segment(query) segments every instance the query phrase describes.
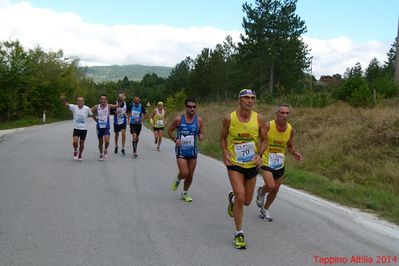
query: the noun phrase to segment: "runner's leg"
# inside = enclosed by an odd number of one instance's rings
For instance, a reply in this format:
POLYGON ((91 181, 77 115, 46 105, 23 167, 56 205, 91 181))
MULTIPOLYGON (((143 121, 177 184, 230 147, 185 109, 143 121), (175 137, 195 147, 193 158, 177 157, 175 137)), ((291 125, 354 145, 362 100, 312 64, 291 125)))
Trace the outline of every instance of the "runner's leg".
POLYGON ((158 149, 160 147, 162 140, 163 134, 163 130, 159 130, 158 135, 158 149))
POLYGON ((81 158, 84 148, 85 139, 84 141, 84 139, 80 139, 79 146, 79 157, 81 158))
POLYGON ((72 145, 73 143, 74 152, 77 152, 78 150, 78 145, 79 137, 77 136, 73 136, 73 141, 72 145))
POLYGON ((244 175, 236 171, 228 170, 228 174, 229 178, 234 194, 234 202, 233 206, 234 220, 236 228, 236 232, 242 230, 243 210, 245 199, 245 194, 244 175))
POLYGON ((179 172, 178 174, 178 178, 179 180, 186 179, 189 175, 189 171, 188 160, 183 158, 177 158, 177 164, 179 172))
POLYGON ((122 129, 121 132, 121 134, 122 138, 121 136, 122 140, 122 149, 124 149, 126 140, 126 129, 122 129))
POLYGON ((269 208, 275 199, 279 190, 280 187, 283 182, 283 177, 281 177, 275 180, 275 185, 274 189, 268 189, 268 193, 266 202, 264 206, 265 209, 269 209, 269 208))
POLYGON ((188 162, 187 163, 188 170, 188 174, 184 181, 184 191, 187 191, 190 187, 192 183, 194 173, 197 161, 197 159, 189 159, 184 161, 188 162))

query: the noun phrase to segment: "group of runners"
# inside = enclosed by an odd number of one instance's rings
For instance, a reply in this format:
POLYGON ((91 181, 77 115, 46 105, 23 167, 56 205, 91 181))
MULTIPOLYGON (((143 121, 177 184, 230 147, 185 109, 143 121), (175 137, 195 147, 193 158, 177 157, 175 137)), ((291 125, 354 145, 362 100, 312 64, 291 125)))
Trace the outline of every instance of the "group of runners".
MULTIPOLYGON (((223 120, 222 130, 220 136, 220 145, 223 152, 223 160, 226 167, 232 190, 228 194, 228 204, 227 211, 228 215, 234 218, 236 232, 233 241, 234 248, 245 249, 247 245, 244 237, 243 226, 243 220, 244 206, 249 206, 254 195, 256 183, 256 177, 260 172, 265 184, 257 188, 256 202, 259 209, 259 217, 264 220, 269 221, 273 220, 269 209, 276 197, 284 178, 284 171, 287 152, 297 160, 301 160, 302 156, 296 149, 294 143, 295 130, 288 122, 290 107, 284 104, 277 106, 274 119, 267 122, 263 116, 253 110, 256 100, 255 92, 250 89, 244 89, 239 92, 239 105, 237 109, 226 116, 223 120)), ((132 104, 127 105, 125 95, 120 94, 116 104, 108 104, 106 95, 101 95, 99 104, 90 108, 84 105, 83 97, 78 97, 76 105, 70 104, 62 97, 63 104, 72 111, 74 119, 73 144, 75 160, 81 161, 85 138, 87 133, 87 120, 91 115, 97 124, 97 134, 99 142, 99 160, 107 159, 110 133, 110 118, 111 110, 115 110, 114 120, 115 146, 114 152, 118 154, 118 143, 119 131, 122 136, 122 146, 121 153, 125 156, 125 131, 128 123, 132 137, 133 157, 138 158, 137 147, 143 121, 148 118, 145 107, 140 103, 140 98, 136 96, 132 104)), ((197 102, 193 99, 186 99, 185 104, 186 111, 173 119, 168 130, 168 135, 175 144, 175 151, 178 169, 178 173, 171 186, 171 191, 176 191, 183 179, 183 190, 181 194, 181 199, 187 202, 191 202, 192 198, 188 193, 193 177, 197 161, 198 149, 198 141, 204 140, 204 124, 201 118, 196 113, 197 102)), ((151 122, 154 132, 154 141, 159 152, 166 123, 167 114, 162 102, 158 102, 157 106, 151 115, 151 122)))
MULTIPOLYGON (((139 136, 142 129, 142 124, 148 117, 145 107, 141 104, 139 96, 135 96, 131 105, 126 104, 126 96, 120 93, 118 100, 115 104, 109 104, 107 95, 102 94, 97 105, 90 108, 84 104, 84 97, 77 97, 77 104, 71 104, 66 101, 65 97, 60 97, 64 105, 72 111, 74 123, 73 139, 74 157, 75 161, 82 161, 82 155, 84 148, 84 144, 87 133, 87 126, 88 118, 91 117, 96 121, 96 127, 98 140, 99 160, 102 161, 108 157, 108 149, 110 141, 111 128, 110 117, 113 112, 114 118, 113 122, 115 137, 114 135, 115 145, 114 152, 116 155, 119 151, 119 135, 121 135, 121 151, 122 155, 126 154, 125 146, 126 140, 126 129, 129 124, 132 139, 133 157, 138 158, 138 148, 139 136)), ((159 152, 167 115, 162 102, 158 102, 157 107, 151 115, 151 119, 153 125, 155 142, 159 152)))

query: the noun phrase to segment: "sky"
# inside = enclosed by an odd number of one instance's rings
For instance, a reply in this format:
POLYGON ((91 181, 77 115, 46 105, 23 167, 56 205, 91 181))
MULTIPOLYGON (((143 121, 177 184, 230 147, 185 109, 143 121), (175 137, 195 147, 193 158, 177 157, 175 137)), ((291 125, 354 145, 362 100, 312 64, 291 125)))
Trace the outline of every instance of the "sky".
MULTIPOLYGON (((243 30, 241 25, 244 15, 242 8, 243 0, 154 0, 150 1, 126 0, 103 1, 85 0, 70 0, 66 1, 48 0, 0 0, 0 41, 19 40, 25 48, 41 47, 45 50, 63 50, 65 55, 78 57, 82 65, 115 65, 134 64, 174 66, 188 56, 195 58, 203 48, 214 48, 217 43, 222 43, 227 35, 231 35, 235 42, 241 41, 239 37, 243 30)), ((356 62, 360 62, 364 70, 374 56, 382 63, 386 60, 386 55, 396 37, 399 15, 399 0, 298 0, 296 13, 305 21, 307 32, 303 35, 303 39, 311 50, 312 62, 312 74, 318 78, 323 75, 343 74, 348 67, 354 66, 356 62)), ((256 0, 248 0, 249 4, 256 0)))

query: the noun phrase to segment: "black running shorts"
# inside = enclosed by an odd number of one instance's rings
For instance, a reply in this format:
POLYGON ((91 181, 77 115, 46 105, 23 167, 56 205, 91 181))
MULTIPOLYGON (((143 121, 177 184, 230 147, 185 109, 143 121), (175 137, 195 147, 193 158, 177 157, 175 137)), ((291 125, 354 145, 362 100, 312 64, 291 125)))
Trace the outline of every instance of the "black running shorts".
POLYGON ((243 174, 245 179, 248 180, 249 180, 257 176, 258 172, 258 171, 257 167, 249 168, 244 168, 239 166, 233 165, 231 166, 226 166, 228 170, 235 171, 240 173, 243 174))
POLYGON ((114 124, 114 133, 117 133, 123 130, 124 129, 126 129, 126 123, 125 123, 118 125, 119 124, 114 124))
POLYGON ((280 169, 276 170, 272 169, 267 166, 263 165, 262 167, 261 165, 261 169, 265 171, 271 172, 273 176, 274 179, 278 179, 282 177, 284 174, 285 169, 284 167, 280 169))
POLYGON ((141 135, 140 134, 142 128, 142 124, 130 124, 130 133, 132 134, 136 133, 137 135, 141 135))
POLYGON ((73 137, 78 137, 82 140, 85 140, 87 134, 87 130, 83 130, 74 128, 73 133, 73 137))
POLYGON ((97 128, 97 137, 100 139, 104 137, 105 136, 109 136, 110 134, 110 129, 108 128, 97 128))

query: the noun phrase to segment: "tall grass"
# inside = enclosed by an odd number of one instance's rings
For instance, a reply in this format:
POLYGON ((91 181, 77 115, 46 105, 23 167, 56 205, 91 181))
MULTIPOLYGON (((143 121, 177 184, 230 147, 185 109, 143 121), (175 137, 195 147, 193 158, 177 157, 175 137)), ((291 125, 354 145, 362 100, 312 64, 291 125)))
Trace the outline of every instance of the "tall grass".
MULTIPOLYGON (((354 108, 344 103, 336 103, 323 108, 294 108, 290 119, 291 123, 296 129, 296 146, 304 157, 304 161, 298 162, 289 157, 287 164, 289 168, 286 175, 286 183, 290 185, 340 203, 372 211, 394 222, 399 224, 399 118, 398 110, 399 97, 394 100, 389 100, 386 105, 382 103, 373 109, 354 108)), ((223 117, 238 107, 236 102, 224 102, 226 103, 199 105, 198 112, 205 122, 206 139, 200 145, 201 152, 212 156, 221 160, 221 152, 219 146, 219 140, 223 117)), ((260 104, 255 107, 267 120, 274 119, 275 106, 260 104)))

